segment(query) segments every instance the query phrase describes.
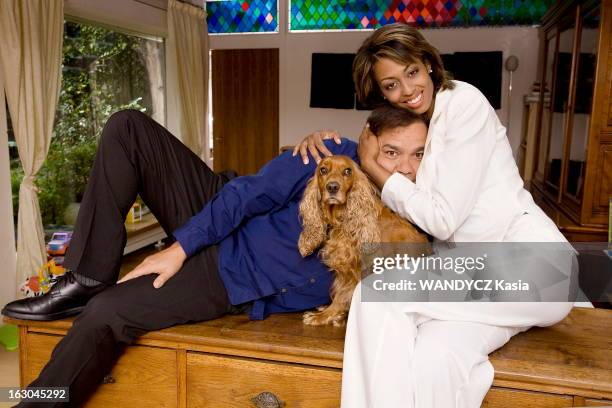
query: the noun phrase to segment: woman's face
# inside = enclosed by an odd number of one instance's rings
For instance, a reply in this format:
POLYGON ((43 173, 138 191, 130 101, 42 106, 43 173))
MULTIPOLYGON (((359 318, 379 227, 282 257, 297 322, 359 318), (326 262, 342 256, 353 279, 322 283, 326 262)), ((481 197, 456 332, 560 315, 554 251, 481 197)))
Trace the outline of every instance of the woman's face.
POLYGON ((408 126, 385 130, 380 133, 377 137, 380 149, 376 162, 391 173, 398 172, 414 182, 423 155, 427 134, 427 126, 421 122, 417 122, 408 126))
POLYGON ((434 87, 433 82, 429 73, 430 66, 418 61, 405 66, 387 58, 382 58, 375 63, 373 69, 375 79, 379 86, 383 96, 394 106, 406 109, 418 114, 423 114, 427 112, 432 105, 434 87))

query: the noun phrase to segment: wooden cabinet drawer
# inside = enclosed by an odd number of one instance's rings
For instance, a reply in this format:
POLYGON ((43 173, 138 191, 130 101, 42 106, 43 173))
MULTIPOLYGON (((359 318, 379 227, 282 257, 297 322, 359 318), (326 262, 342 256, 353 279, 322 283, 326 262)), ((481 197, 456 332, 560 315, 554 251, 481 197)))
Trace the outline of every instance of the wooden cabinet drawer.
POLYGON ((573 398, 568 396, 542 393, 504 388, 492 387, 487 394, 483 402, 482 408, 513 408, 517 407, 526 408, 561 408, 573 406, 573 398))
POLYGON ((340 401, 341 371, 339 370, 300 365, 293 365, 277 362, 270 362, 197 353, 187 353, 187 407, 235 408, 256 407, 250 399, 263 392, 271 392, 289 408, 305 407, 310 408, 338 408, 340 401))
MULTIPOLYGON (((115 382, 101 385, 98 390, 88 402, 87 407, 124 407, 128 406, 149 407, 176 407, 178 399, 177 390, 177 362, 176 351, 160 348, 137 346, 131 346, 120 358, 110 373, 115 382)), ((52 335, 27 333, 26 350, 25 375, 26 385, 36 378, 41 370, 48 361, 55 345, 60 341, 61 337, 52 335)))

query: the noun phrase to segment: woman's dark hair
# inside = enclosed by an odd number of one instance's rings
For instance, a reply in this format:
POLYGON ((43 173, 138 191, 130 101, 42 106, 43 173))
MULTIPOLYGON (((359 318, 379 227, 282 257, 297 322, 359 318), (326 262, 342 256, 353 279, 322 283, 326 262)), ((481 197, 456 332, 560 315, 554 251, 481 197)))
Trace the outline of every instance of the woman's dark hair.
POLYGON ((394 107, 387 105, 375 109, 370 115, 367 120, 370 129, 374 135, 379 136, 382 132, 402 127, 406 127, 418 122, 425 123, 424 119, 419 115, 408 110, 394 107))
POLYGON ((357 52, 353 65, 353 78, 357 97, 361 103, 372 107, 381 106, 385 103, 377 83, 374 77, 373 68, 378 59, 387 58, 399 64, 407 65, 418 61, 431 66, 431 76, 434 86, 434 94, 438 91, 444 89, 450 89, 454 87, 450 76, 445 70, 438 50, 429 43, 417 29, 402 23, 395 23, 381 27, 365 40, 357 52))

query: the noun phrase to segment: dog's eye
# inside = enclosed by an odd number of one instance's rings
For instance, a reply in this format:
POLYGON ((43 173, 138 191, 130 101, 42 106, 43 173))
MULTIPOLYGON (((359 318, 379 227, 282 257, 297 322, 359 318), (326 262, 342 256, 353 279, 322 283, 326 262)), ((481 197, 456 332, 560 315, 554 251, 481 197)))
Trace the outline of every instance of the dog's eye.
POLYGON ((352 169, 350 168, 346 168, 345 170, 344 168, 343 174, 346 176, 350 176, 352 173, 352 169))
POLYGON ((321 167, 320 170, 320 174, 322 175, 326 175, 328 173, 328 169, 325 167, 321 167))

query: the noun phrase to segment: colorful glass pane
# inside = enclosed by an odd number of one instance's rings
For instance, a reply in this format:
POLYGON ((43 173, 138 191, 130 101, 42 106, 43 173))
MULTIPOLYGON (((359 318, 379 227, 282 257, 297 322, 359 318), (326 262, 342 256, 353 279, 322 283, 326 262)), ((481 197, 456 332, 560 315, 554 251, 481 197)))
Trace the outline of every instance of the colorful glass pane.
POLYGON ((278 5, 277 0, 218 0, 216 1, 206 1, 208 32, 212 34, 245 33, 249 33, 278 32, 278 5))
POLYGON ((555 3, 555 0, 326 0, 290 0, 290 31, 313 30, 374 29, 387 24, 398 22, 406 23, 418 27, 447 27, 503 25, 527 25, 538 24, 541 18, 548 8, 555 3))

